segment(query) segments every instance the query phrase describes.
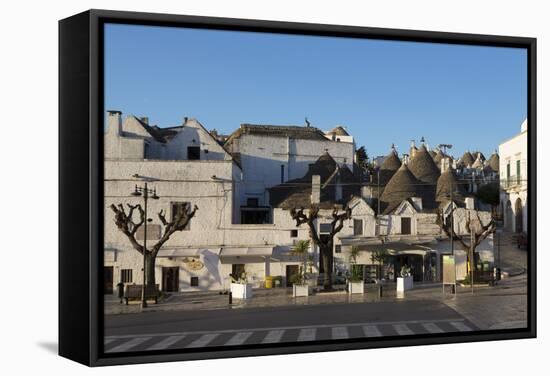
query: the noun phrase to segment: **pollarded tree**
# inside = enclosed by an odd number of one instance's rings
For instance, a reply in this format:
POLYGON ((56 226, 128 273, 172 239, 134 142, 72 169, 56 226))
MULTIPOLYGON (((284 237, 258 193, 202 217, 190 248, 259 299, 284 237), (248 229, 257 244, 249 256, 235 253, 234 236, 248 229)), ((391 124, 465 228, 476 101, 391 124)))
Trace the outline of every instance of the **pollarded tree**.
POLYGON ((157 255, 161 248, 175 232, 184 230, 199 208, 195 205, 193 209, 189 211, 189 206, 185 205, 178 206, 172 221, 167 221, 163 209, 157 214, 163 226, 162 236, 151 248, 144 250, 143 245, 138 242, 136 238, 136 234, 138 230, 145 222, 145 212, 140 204, 134 205, 127 204, 128 208, 127 214, 122 203, 117 205, 111 204, 111 208, 115 214, 115 223, 117 227, 128 239, 135 250, 139 252, 142 256, 145 251, 146 261, 146 280, 145 282, 148 287, 154 287, 155 283, 155 265, 157 255), (134 210, 137 210, 138 221, 134 221, 134 210))
POLYGON ((330 222, 331 230, 326 236, 320 237, 316 227, 316 220, 320 218, 318 205, 312 205, 306 215, 303 208, 298 209, 292 208, 290 212, 291 216, 296 222, 297 227, 303 224, 307 224, 309 228, 309 234, 311 239, 319 248, 323 263, 324 269, 324 276, 323 285, 325 290, 332 290, 332 275, 334 259, 333 250, 333 241, 334 237, 343 227, 344 221, 351 218, 351 208, 347 207, 343 207, 343 212, 337 208, 333 209, 330 222))
POLYGON ((450 217, 454 214, 454 209, 446 216, 441 212, 438 213, 438 223, 440 227, 449 238, 457 242, 467 254, 467 261, 469 264, 471 270, 477 270, 477 260, 475 250, 481 243, 485 239, 496 230, 496 223, 492 217, 486 224, 484 224, 477 210, 467 210, 466 225, 465 227, 468 231, 468 235, 469 241, 466 241, 463 237, 458 235, 455 231, 450 217), (472 218, 472 213, 475 213, 475 218, 472 218))

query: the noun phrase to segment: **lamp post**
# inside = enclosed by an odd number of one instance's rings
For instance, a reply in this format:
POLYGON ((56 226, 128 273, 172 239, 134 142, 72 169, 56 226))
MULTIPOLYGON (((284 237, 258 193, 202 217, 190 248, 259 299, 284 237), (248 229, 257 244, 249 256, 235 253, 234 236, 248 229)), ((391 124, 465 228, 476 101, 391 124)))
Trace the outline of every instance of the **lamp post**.
POLYGON ((156 200, 160 199, 159 198, 156 193, 156 188, 150 190, 146 181, 143 187, 139 187, 135 184, 135 190, 130 195, 138 197, 143 196, 144 202, 144 214, 145 218, 144 223, 144 229, 143 252, 143 277, 142 290, 141 305, 142 309, 147 307, 146 296, 146 277, 147 255, 147 223, 149 220, 147 215, 148 205, 148 199, 151 198, 156 200))

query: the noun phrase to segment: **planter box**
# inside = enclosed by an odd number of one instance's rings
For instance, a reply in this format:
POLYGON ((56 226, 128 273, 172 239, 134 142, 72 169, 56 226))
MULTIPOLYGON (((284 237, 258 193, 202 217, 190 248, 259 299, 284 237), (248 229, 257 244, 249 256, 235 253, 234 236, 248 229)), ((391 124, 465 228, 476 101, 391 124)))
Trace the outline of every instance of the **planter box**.
POLYGON ((232 297, 236 299, 247 299, 252 298, 253 294, 252 289, 252 285, 248 283, 247 284, 231 283, 231 289, 232 297))
POLYGON ((348 290, 349 294, 364 294, 364 282, 362 281, 358 282, 348 282, 348 290))
POLYGON ((308 296, 309 296, 309 285, 307 284, 302 285, 294 284, 293 287, 293 297, 308 296))
POLYGON ((398 277, 397 280, 397 291, 399 292, 403 292, 405 291, 413 288, 413 279, 412 275, 407 277, 398 277))

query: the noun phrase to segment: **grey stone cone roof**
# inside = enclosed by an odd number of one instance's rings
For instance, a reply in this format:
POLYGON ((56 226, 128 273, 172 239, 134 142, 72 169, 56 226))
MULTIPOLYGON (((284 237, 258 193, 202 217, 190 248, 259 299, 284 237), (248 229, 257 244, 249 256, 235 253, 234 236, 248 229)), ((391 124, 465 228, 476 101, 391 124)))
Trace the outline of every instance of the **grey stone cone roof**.
POLYGON ((459 165, 466 167, 473 165, 475 159, 469 151, 466 151, 462 157, 459 162, 459 165))
POLYGON ((424 145, 423 144, 420 148, 411 159, 409 163, 408 167, 411 173, 420 181, 424 183, 431 184, 435 185, 440 175, 439 169, 434 162, 433 158, 432 158, 424 145))
POLYGON ((493 153, 487 162, 486 167, 486 169, 490 169, 495 172, 499 172, 500 159, 498 154, 497 153, 493 153))
POLYGON ((433 160, 433 157, 434 159, 437 154, 434 150, 430 150, 429 153, 433 160))
MULTIPOLYGON (((393 149, 386 157, 380 167, 379 173, 380 177, 380 185, 385 186, 389 181, 395 173, 401 166, 401 161, 396 153, 393 149)), ((373 184, 378 184, 378 174, 375 173, 373 176, 373 184)))
POLYGON ((387 184, 380 198, 381 213, 385 214, 389 213, 403 201, 411 197, 419 197, 418 188, 420 187, 420 183, 405 164, 402 164, 398 170, 391 178, 387 184))
POLYGON ((458 185, 456 176, 453 170, 449 168, 440 176, 437 182, 436 197, 436 202, 444 202, 450 200, 451 190, 454 186, 453 197, 454 200, 460 200, 464 198, 465 193, 462 186, 458 185))
POLYGON ((344 204, 354 195, 358 196, 360 192, 360 180, 346 167, 340 167, 327 152, 317 159, 317 161, 309 166, 308 172, 302 177, 297 179, 293 179, 281 184, 268 189, 269 193, 271 206, 285 209, 298 208, 307 208, 311 206, 311 189, 312 177, 319 174, 321 181, 320 208, 330 208, 338 204, 344 204), (336 182, 339 180, 342 185, 342 201, 336 201, 336 182))

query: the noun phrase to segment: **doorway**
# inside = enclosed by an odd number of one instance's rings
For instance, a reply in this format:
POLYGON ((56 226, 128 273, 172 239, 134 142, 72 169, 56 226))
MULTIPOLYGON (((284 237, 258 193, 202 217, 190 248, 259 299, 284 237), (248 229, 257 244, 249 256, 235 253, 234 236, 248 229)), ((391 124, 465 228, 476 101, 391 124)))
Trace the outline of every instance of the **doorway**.
POLYGON ((292 276, 299 273, 299 265, 287 265, 286 268, 286 286, 288 287, 292 287, 293 283, 292 282, 292 276))
POLYGON ((104 276, 104 295, 113 294, 113 267, 111 266, 106 266, 105 265, 103 274, 104 276))
POLYGON ((523 225, 522 204, 522 199, 518 198, 515 203, 515 233, 519 233, 523 232, 523 225))
POLYGON ((394 261, 395 279, 400 275, 401 269, 404 265, 408 265, 411 269, 411 273, 413 277, 413 281, 418 282, 423 281, 423 256, 415 254, 404 254, 394 256, 394 261))
POLYGON ((179 267, 162 267, 162 291, 167 292, 179 292, 179 267))

